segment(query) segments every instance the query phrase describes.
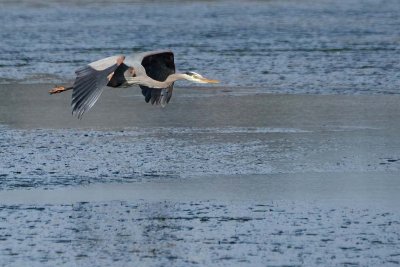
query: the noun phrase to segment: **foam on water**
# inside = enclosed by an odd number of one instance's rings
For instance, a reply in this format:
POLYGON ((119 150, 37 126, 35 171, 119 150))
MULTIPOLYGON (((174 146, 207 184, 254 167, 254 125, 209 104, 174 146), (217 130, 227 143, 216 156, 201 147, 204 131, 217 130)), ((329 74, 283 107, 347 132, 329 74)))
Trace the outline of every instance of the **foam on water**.
POLYGON ((130 131, 134 130, 138 134, 147 135, 150 133, 152 134, 157 133, 164 134, 168 133, 173 134, 191 134, 210 133, 208 134, 215 133, 224 133, 228 134, 241 133, 249 134, 256 133, 309 133, 309 130, 305 130, 294 128, 283 128, 261 127, 226 127, 220 128, 216 127, 208 128, 203 128, 189 127, 191 128, 183 127, 154 127, 152 128, 145 128, 147 129, 139 128, 126 128, 124 129, 130 131))

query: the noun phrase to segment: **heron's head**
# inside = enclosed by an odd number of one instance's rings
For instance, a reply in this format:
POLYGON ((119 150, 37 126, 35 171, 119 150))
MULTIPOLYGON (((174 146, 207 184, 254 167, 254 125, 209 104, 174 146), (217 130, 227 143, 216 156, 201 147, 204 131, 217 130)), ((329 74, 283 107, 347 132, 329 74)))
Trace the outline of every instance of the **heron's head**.
POLYGON ((189 71, 184 73, 186 80, 187 80, 198 83, 219 83, 219 81, 217 80, 212 79, 208 79, 199 74, 195 72, 191 72, 189 71))

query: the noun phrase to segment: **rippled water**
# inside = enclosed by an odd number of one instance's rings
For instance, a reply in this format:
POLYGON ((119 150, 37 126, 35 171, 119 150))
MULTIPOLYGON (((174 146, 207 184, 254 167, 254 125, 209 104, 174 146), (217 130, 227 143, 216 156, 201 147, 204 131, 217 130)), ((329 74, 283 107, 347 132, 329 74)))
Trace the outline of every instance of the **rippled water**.
POLYGON ((396 94, 400 85, 400 2, 395 0, 381 1, 344 0, 338 1, 122 1, 37 1, 0 1, 0 266, 223 266, 392 266, 400 264, 399 174, 400 170, 400 96, 307 95, 259 94, 266 92, 334 94, 396 94), (75 68, 104 56, 170 47, 176 54, 176 64, 180 70, 192 70, 222 81, 222 86, 195 90, 177 87, 169 107, 162 109, 146 104, 138 90, 105 90, 95 107, 81 120, 72 117, 70 111, 70 92, 51 96, 46 93, 53 83, 72 81, 75 68))
POLYGON ((47 81, 56 82, 74 79, 74 69, 89 62, 109 55, 165 48, 171 48, 176 54, 176 63, 179 70, 193 70, 222 80, 224 86, 253 86, 264 92, 309 93, 397 93, 400 85, 400 40, 399 36, 400 22, 400 2, 395 0, 383 1, 342 0, 338 1, 171 1, 117 1, 74 1, 66 3, 58 2, 37 1, 1 1, 0 6, 0 82, 36 82, 47 81))
POLYGON ((116 201, 108 202, 84 202, 60 205, 0 205, 2 216, 7 217, 11 227, 0 229, 0 242, 5 247, 0 253, 3 266, 46 266, 205 266, 267 266, 301 266, 397 266, 399 262, 398 232, 400 224, 397 214, 370 209, 356 210, 334 206, 328 208, 310 207, 310 203, 297 203, 257 202, 253 204, 204 201, 150 203, 139 200, 135 202, 116 201))

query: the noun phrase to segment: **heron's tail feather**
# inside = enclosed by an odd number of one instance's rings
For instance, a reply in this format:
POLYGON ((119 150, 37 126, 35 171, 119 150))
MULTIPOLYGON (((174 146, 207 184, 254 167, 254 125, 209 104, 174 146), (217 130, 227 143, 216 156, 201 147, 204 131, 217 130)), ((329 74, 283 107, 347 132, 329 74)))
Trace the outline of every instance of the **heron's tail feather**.
POLYGON ((166 106, 168 102, 167 101, 168 97, 168 93, 167 89, 162 89, 161 92, 160 100, 160 104, 163 108, 164 107, 166 106))
POLYGON ((49 93, 50 94, 55 94, 63 92, 69 90, 73 89, 72 85, 71 87, 58 86, 56 86, 50 90, 49 93))
POLYGON ((160 103, 161 106, 164 107, 169 103, 172 96, 173 88, 173 86, 171 86, 167 88, 162 90, 161 92, 160 103))

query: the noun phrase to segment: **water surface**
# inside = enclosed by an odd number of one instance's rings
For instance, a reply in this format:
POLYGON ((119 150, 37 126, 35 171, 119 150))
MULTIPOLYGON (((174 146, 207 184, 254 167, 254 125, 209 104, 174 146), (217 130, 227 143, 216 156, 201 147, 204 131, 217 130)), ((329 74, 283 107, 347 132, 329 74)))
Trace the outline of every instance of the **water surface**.
POLYGON ((69 1, 26 1, 0 1, 0 266, 76 266, 263 266, 267 263, 276 266, 392 266, 400 263, 399 175, 400 171, 400 116, 399 96, 388 96, 398 92, 400 77, 399 33, 400 23, 399 1, 327 1, 69 1), (138 88, 106 89, 96 105, 81 121, 71 116, 71 92, 51 96, 46 92, 55 83, 73 81, 73 69, 104 56, 170 47, 175 51, 178 70, 193 70, 222 81, 221 87, 193 88, 182 82, 166 109, 145 104, 138 88))
POLYGON ((172 49, 176 54, 176 63, 180 71, 193 70, 208 76, 221 79, 224 86, 248 86, 257 88, 257 92, 314 93, 330 94, 335 93, 358 94, 362 93, 397 94, 400 83, 400 41, 399 37, 400 21, 400 2, 395 0, 383 1, 342 0, 338 1, 177 1, 72 1, 67 3, 38 1, 1 1, 0 6, 0 82, 55 82, 73 80, 75 69, 87 63, 110 55, 167 48, 172 49))

